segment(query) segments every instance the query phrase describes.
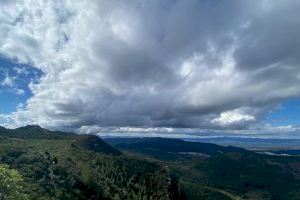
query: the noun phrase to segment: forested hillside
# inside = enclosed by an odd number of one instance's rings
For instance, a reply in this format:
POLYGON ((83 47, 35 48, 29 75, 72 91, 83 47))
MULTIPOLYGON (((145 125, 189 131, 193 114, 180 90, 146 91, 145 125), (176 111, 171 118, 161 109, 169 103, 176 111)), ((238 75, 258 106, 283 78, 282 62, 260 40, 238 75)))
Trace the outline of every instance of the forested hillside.
POLYGON ((260 154, 243 149, 230 146, 226 147, 207 143, 195 142, 188 142, 176 139, 152 138, 133 138, 129 139, 115 138, 105 139, 116 147, 124 151, 130 152, 139 156, 146 156, 150 159, 157 160, 165 165, 179 177, 179 184, 186 195, 188 199, 251 199, 255 200, 260 199, 289 200, 300 199, 300 157, 296 156, 273 156, 260 154))
POLYGON ((273 156, 258 154, 241 148, 220 146, 207 143, 186 142, 178 139, 149 138, 117 139, 109 139, 103 140, 95 135, 81 135, 47 130, 37 126, 28 126, 12 130, 1 128, 0 133, 0 191, 0 199, 18 199, 47 200, 64 199, 69 200, 73 199, 96 200, 100 199, 151 200, 199 200, 233 200, 242 199, 289 200, 300 199, 300 157, 294 156, 273 156))
POLYGON ((23 177, 22 186, 22 191, 30 199, 42 200, 47 199, 126 199, 180 199, 178 187, 175 179, 171 178, 170 173, 167 169, 157 163, 148 162, 143 159, 128 156, 115 149, 96 136, 82 136, 69 133, 55 132, 50 131, 34 126, 30 126, 19 129, 11 130, 2 128, 0 134, 0 164, 5 164, 6 169, 14 169, 23 177))

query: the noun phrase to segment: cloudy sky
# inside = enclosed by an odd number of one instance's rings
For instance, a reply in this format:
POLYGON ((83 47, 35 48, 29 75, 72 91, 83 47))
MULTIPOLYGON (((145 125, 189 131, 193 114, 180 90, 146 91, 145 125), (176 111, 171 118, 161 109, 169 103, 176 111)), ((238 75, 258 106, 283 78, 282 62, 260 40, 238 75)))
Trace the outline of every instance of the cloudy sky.
POLYGON ((253 135, 257 137, 300 137, 300 1, 295 0, 125 0, 5 0, 0 1, 0 125, 8 127, 16 127, 28 124, 37 124, 50 129, 68 130, 83 133, 100 133, 100 135, 146 135, 180 137, 216 135, 253 135))

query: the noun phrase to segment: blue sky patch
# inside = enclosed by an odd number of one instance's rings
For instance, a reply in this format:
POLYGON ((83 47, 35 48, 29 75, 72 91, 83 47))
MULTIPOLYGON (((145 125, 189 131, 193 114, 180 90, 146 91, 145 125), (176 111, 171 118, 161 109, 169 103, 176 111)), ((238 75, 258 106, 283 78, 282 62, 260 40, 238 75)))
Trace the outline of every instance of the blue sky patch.
POLYGON ((27 99, 31 97, 32 93, 28 87, 29 83, 38 81, 43 72, 29 65, 20 64, 12 60, 7 59, 0 56, 0 104, 1 102, 0 111, 1 114, 7 114, 15 111, 20 103, 25 103, 27 99))
POLYGON ((266 117, 266 122, 267 122, 273 125, 278 126, 296 125, 300 125, 300 117, 299 119, 300 113, 300 98, 294 98, 292 99, 286 100, 286 101, 280 104, 278 108, 269 113, 266 117))

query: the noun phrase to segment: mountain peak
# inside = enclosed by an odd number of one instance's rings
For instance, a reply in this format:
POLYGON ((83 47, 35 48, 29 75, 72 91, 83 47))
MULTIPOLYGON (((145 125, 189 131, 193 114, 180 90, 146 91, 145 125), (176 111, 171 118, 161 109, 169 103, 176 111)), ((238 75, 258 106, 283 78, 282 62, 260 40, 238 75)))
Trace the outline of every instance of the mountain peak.
POLYGON ((38 138, 41 139, 64 139, 62 138, 68 139, 76 137, 76 134, 72 133, 57 131, 53 131, 45 129, 38 125, 26 125, 28 126, 20 127, 13 129, 0 128, 0 132, 1 134, 0 136, 13 137, 11 138, 29 139, 38 138))
POLYGON ((98 152, 115 155, 120 155, 121 153, 121 152, 111 146, 107 143, 102 140, 102 139, 95 135, 80 135, 73 144, 73 146, 84 149, 96 152, 98 152))
POLYGON ((40 126, 38 125, 27 125, 23 127, 19 127, 19 128, 26 129, 44 129, 40 126))

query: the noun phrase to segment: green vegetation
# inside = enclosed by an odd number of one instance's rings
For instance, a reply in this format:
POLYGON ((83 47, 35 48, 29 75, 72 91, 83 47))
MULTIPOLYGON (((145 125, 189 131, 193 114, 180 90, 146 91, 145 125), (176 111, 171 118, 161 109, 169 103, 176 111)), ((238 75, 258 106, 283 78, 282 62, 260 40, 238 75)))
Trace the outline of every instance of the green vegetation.
POLYGON ((286 157, 262 155, 239 148, 231 147, 226 147, 205 143, 192 143, 179 140, 158 138, 148 139, 114 139, 107 140, 112 146, 96 136, 88 135, 78 135, 70 133, 51 131, 35 126, 28 126, 22 128, 11 130, 0 128, 0 200, 15 199, 48 200, 64 199, 69 200, 77 199, 92 200, 104 199, 124 200, 164 200, 168 199, 175 200, 221 200, 260 199, 289 200, 300 199, 300 157, 294 156, 286 157))
POLYGON ((263 155, 248 151, 244 149, 232 147, 224 147, 212 144, 195 142, 186 142, 181 140, 156 138, 149 138, 147 139, 124 139, 124 143, 121 139, 107 139, 109 143, 113 144, 118 148, 134 154, 138 156, 147 156, 150 160, 159 162, 168 166, 171 172, 176 174, 179 179, 179 185, 184 192, 188 199, 256 199, 266 199, 289 200, 300 199, 300 157, 294 156, 287 157, 263 155))
POLYGON ((84 149, 96 152, 100 152, 108 154, 117 155, 121 155, 121 152, 116 149, 112 147, 108 144, 98 137, 94 135, 80 135, 82 136, 78 136, 78 138, 72 143, 73 147, 81 148, 84 149))
POLYGON ((24 193, 22 176, 17 171, 13 169, 9 169, 9 167, 10 166, 1 164, 0 167, 0 199, 9 200, 29 200, 28 196, 24 193))
MULTIPOLYGON (((42 139, 29 131, 25 132, 17 131, 10 138, 8 134, 0 138, 0 162, 14 169, 18 170, 24 179, 24 186, 23 190, 32 200, 61 199, 129 199, 176 199, 178 195, 176 184, 170 176, 168 170, 156 163, 148 162, 142 159, 131 157, 123 154, 95 136, 79 136, 66 134, 66 138, 54 136, 47 135, 46 139, 42 139)), ((37 127, 33 127, 34 130, 39 129, 45 131, 37 127)), ((19 184, 14 184, 16 188, 19 184)))

